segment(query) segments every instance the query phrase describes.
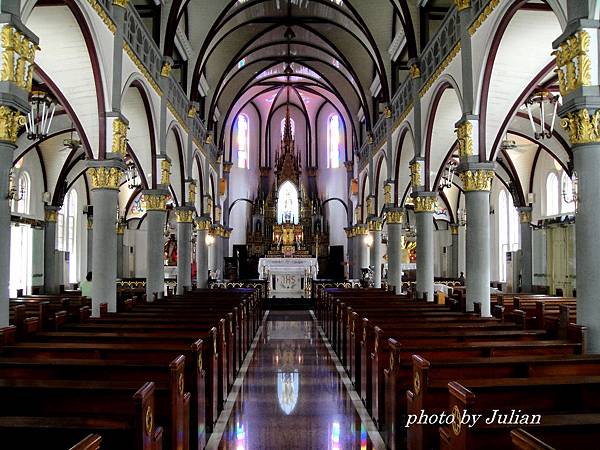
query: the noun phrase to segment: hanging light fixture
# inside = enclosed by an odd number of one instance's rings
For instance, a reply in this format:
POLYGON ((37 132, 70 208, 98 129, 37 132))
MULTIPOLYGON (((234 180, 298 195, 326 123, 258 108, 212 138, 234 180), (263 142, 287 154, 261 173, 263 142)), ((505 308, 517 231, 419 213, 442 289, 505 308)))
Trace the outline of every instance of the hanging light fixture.
POLYGON ((568 204, 575 203, 575 208, 577 211, 578 191, 578 179, 577 172, 573 169, 573 165, 572 161, 569 161, 568 166, 570 170, 571 174, 570 178, 570 183, 565 179, 562 184, 561 190, 562 196, 563 201, 568 204))
POLYGON ((453 181, 455 170, 457 166, 457 163, 452 157, 447 163, 444 169, 444 174, 441 179, 438 188, 440 191, 444 189, 450 189, 453 185, 453 181))
POLYGON ((525 102, 530 122, 535 139, 550 139, 553 133, 559 97, 554 95, 550 91, 543 89, 534 92, 529 99, 525 102), (546 128, 547 114, 550 114, 549 121, 550 128, 548 132, 546 128), (535 120, 537 118, 540 124, 536 124, 535 120))
POLYGON ((127 167, 125 173, 129 189, 136 189, 140 187, 140 184, 138 180, 138 176, 137 169, 134 162, 130 157, 126 161, 126 165, 127 167))
POLYGON ((52 98, 47 92, 40 90, 31 91, 30 98, 30 111, 27 116, 26 126, 27 138, 30 140, 39 140, 47 137, 49 132, 56 108, 56 104, 52 98))

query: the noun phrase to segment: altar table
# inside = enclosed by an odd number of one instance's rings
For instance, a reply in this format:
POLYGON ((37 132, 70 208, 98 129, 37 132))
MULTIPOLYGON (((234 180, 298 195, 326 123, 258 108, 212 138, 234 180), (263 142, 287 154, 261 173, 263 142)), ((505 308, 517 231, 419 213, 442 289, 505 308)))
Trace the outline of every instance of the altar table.
POLYGON ((311 280, 316 279, 318 271, 318 265, 317 258, 260 258, 258 266, 260 279, 267 279, 269 297, 274 298, 297 298, 308 297, 310 293, 311 280))

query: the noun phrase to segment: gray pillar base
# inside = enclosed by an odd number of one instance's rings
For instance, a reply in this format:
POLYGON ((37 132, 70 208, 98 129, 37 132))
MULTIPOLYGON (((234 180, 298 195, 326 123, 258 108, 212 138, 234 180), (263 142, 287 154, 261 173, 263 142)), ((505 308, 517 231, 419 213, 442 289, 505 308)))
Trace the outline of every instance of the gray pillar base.
POLYGON ((433 212, 419 212, 415 214, 417 231, 417 239, 416 262, 417 266, 416 281, 417 297, 421 298, 426 294, 428 302, 434 302, 434 269, 433 230, 433 212))

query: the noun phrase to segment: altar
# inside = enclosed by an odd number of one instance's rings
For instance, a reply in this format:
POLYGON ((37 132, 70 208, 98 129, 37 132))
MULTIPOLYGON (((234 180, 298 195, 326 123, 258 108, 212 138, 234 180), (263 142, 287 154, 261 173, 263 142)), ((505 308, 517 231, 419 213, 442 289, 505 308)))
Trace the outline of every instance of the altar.
POLYGON ((260 279, 267 280, 267 287, 270 298, 301 298, 310 296, 311 281, 317 277, 318 269, 318 265, 317 258, 260 258, 258 266, 260 279))

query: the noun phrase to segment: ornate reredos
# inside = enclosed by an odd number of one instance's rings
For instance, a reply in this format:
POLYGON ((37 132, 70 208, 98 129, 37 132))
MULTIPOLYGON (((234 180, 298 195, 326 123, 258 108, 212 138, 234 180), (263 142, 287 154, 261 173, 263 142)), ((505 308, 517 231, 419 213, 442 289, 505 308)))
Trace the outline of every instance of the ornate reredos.
POLYGON ((286 181, 290 181, 300 190, 301 159, 299 153, 297 156, 295 149, 295 140, 292 131, 289 111, 289 107, 286 107, 286 112, 284 129, 284 133, 281 142, 279 151, 276 156, 276 164, 277 190, 286 181))

